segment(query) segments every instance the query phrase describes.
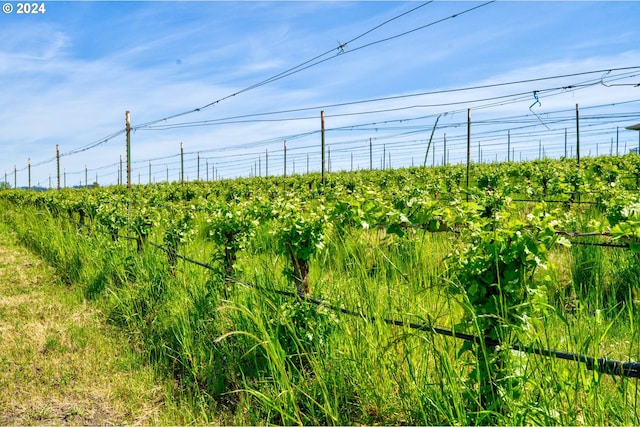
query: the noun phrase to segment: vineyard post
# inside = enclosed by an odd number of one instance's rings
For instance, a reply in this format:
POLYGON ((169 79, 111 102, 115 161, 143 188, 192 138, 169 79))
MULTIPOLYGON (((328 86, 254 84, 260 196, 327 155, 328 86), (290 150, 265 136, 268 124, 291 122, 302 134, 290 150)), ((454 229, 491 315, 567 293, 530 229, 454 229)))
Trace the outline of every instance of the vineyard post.
POLYGON ((309 173, 309 153, 307 153, 306 156, 306 170, 308 176, 309 173))
POLYGON ((542 147, 541 140, 539 140, 539 153, 538 160, 541 160, 542 156, 542 147))
POLYGON ((95 182, 97 185, 99 181, 98 180, 98 174, 96 171, 95 182))
POLYGON ((205 159, 205 163, 206 177, 206 181, 209 181, 209 170, 208 159, 205 159))
POLYGON ((470 108, 468 108, 467 113, 468 113, 467 128, 467 153, 466 176, 466 190, 467 190, 466 199, 467 203, 469 200, 469 176, 470 172, 471 152, 471 141, 470 137, 471 125, 470 108))
POLYGON ((126 132, 127 166, 127 188, 131 188, 131 148, 130 133, 131 129, 130 118, 130 112, 126 111, 125 115, 126 123, 126 132))
POLYGON ((166 180, 168 184, 169 182, 169 169, 167 165, 166 167, 166 180))
POLYGON ((616 129, 616 156, 620 155, 619 154, 619 126, 617 126, 616 129))
POLYGON ((324 116, 324 112, 322 109, 321 114, 321 179, 323 187, 324 187, 325 183, 325 129, 324 116))
POLYGON ((63 171, 63 187, 65 188, 67 187, 66 178, 66 168, 64 168, 63 171))
POLYGON ((370 170, 374 169, 373 168, 372 161, 372 138, 370 138, 369 141, 369 145, 370 163, 370 170))
POLYGON ((579 121, 579 107, 577 103, 576 104, 576 151, 577 161, 578 167, 580 164, 580 142, 579 121))
MULTIPOLYGON (((446 166, 447 164, 447 156, 446 137, 446 133, 444 133, 443 140, 443 165, 446 166)), ((413 164, 413 159, 412 162, 413 164)))
POLYGON ((265 176, 268 177, 268 149, 266 149, 265 152, 265 176))
POLYGON ((180 149, 181 165, 181 169, 180 178, 181 184, 184 184, 184 155, 183 144, 181 141, 180 145, 180 149))
POLYGON ((258 162, 258 176, 260 177, 262 176, 261 169, 261 155, 259 155, 258 162))
MULTIPOLYGON (((48 186, 49 191, 51 188, 51 176, 49 175, 48 186)), ((5 183, 6 181, 6 170, 5 172, 5 183)))
MULTIPOLYGON (((577 102, 576 104, 576 151, 577 161, 578 173, 580 169, 580 140, 579 117, 579 106, 577 102)), ((579 186, 579 182, 577 180, 576 185, 577 199, 579 203, 580 201, 580 194, 578 186, 579 186)))
POLYGON ((60 145, 56 144, 56 151, 57 171, 57 190, 60 190, 60 159, 59 146, 60 145))
MULTIPOLYGON (((611 138, 610 147, 610 156, 613 155, 613 137, 611 138)), ((597 145, 599 145, 598 143, 597 145)))
POLYGON ((88 168, 86 164, 85 167, 85 187, 88 188, 88 168))
POLYGON ((353 153, 351 153, 350 158, 351 161, 350 168, 351 173, 353 170, 353 153))
POLYGON ((507 144, 508 142, 507 157, 507 162, 510 162, 511 159, 510 158, 511 145, 510 134, 510 130, 508 130, 508 137, 507 144))
POLYGON ((29 157, 28 160, 28 189, 31 190, 31 162, 29 157))
POLYGON ((295 175, 296 174, 295 169, 295 158, 292 162, 292 175, 295 175))
POLYGON ((478 143, 478 163, 482 163, 482 157, 481 148, 481 144, 479 140, 478 143))
POLYGON ((148 164, 149 170, 148 169, 149 180, 148 178, 149 184, 150 184, 152 180, 151 163, 151 161, 149 161, 149 166, 148 164))
POLYGON ((386 169, 385 168, 386 154, 386 144, 383 144, 383 148, 382 165, 382 170, 386 169))
POLYGON ((17 189, 17 167, 14 163, 14 189, 17 189))
POLYGON ((200 179, 200 155, 198 151, 197 153, 197 181, 201 180, 200 179))
POLYGON ((284 162, 283 169, 285 179, 287 175, 287 168, 286 170, 287 164, 287 158, 286 160, 287 154, 286 141, 285 139, 283 144, 284 156, 284 162))
POLYGON ((565 128, 564 137, 564 157, 567 158, 567 128, 565 128))
POLYGON ((436 145, 434 141, 434 143, 432 157, 432 167, 435 167, 436 148, 436 145))

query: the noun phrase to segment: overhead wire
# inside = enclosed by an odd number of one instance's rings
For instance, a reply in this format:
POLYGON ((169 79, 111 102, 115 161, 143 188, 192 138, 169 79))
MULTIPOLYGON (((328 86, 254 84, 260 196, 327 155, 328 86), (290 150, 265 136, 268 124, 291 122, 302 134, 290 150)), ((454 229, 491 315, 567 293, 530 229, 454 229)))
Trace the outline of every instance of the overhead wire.
MULTIPOLYGON (((218 99, 200 107, 196 108, 159 119, 137 125, 132 128, 141 129, 160 122, 169 120, 204 110, 221 102, 233 97, 297 73, 339 56, 344 53, 344 47, 348 42, 337 47, 328 50, 318 55, 313 58, 268 78, 224 97, 218 99), (320 59, 336 50, 338 52, 330 58, 320 59)), ((432 0, 422 5, 414 8, 409 11, 395 17, 384 22, 353 39, 356 40, 382 26, 402 16, 404 16, 428 4, 432 3, 432 0)))
MULTIPOLYGON (((291 109, 233 116, 223 118, 163 125, 143 128, 146 130, 150 129, 154 130, 158 129, 163 130, 181 127, 187 127, 223 123, 233 120, 311 111, 317 111, 340 107, 379 102, 405 99, 430 95, 447 94, 493 88, 574 77, 595 74, 600 74, 605 71, 639 70, 640 66, 609 69, 542 77, 533 79, 528 79, 467 87, 423 92, 385 97, 379 97, 375 98, 291 109)), ((442 107, 458 105, 466 105, 479 102, 498 100, 518 96, 531 96, 532 91, 528 90, 511 94, 484 98, 462 100, 454 102, 431 104, 420 104, 401 107, 359 112, 326 114, 327 118, 398 111, 415 108, 442 107)), ((601 84, 602 78, 582 82, 537 90, 537 92, 547 92, 558 91, 562 93, 601 84)), ((303 120, 313 119, 317 117, 296 117, 273 120, 276 121, 303 120)), ((629 76, 625 76, 621 78, 635 77, 640 74, 636 73, 629 76)))

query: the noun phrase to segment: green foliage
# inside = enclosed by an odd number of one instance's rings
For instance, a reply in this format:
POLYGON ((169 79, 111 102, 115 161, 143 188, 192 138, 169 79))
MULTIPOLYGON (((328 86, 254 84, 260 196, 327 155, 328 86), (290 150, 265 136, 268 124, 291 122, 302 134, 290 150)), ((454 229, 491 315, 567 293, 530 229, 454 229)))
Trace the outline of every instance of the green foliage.
POLYGON ((164 243, 167 249, 168 264, 171 271, 175 274, 175 267, 177 262, 178 250, 180 244, 184 244, 192 238, 195 233, 191 226, 194 219, 195 206, 192 205, 187 208, 177 207, 172 210, 170 215, 165 218, 164 225, 165 229, 164 236, 164 243))
POLYGON ((318 250, 323 249, 325 241, 325 229, 327 225, 327 217, 324 212, 324 206, 320 204, 288 201, 282 206, 278 207, 277 224, 273 232, 276 242, 278 251, 282 254, 289 257, 291 262, 291 268, 288 272, 288 276, 292 278, 296 286, 298 295, 302 297, 310 293, 308 280, 309 272, 309 262, 311 258, 318 250))
POLYGON ((53 263, 69 286, 83 286, 84 295, 103 307, 110 321, 128 332, 133 346, 161 371, 174 379, 177 392, 191 399, 200 424, 223 412, 227 424, 638 424, 639 417, 630 409, 631 381, 602 379, 578 364, 515 353, 507 347, 514 342, 623 359, 637 359, 638 254, 584 246, 564 248, 568 243, 555 229, 608 233, 581 242, 615 241, 637 247, 640 224, 635 188, 640 159, 627 157, 584 159, 578 171, 574 160, 472 166, 470 190, 464 187, 464 166, 334 173, 324 188, 318 175, 244 179, 211 183, 161 184, 131 188, 103 188, 44 192, 4 191, 0 197, 4 220, 11 223, 22 240, 53 263), (425 321, 501 341, 463 347, 459 341, 386 324, 383 317, 425 321), (312 289, 340 306, 362 313, 362 318, 350 318, 300 299, 273 298, 271 291, 282 292, 292 280, 302 298, 312 289), (545 198, 566 201, 562 210, 511 201, 520 198, 545 198), (186 262, 176 269, 178 256, 210 263, 214 271, 186 262), (219 285, 233 276, 234 293, 221 295, 219 285), (594 289, 569 301, 585 279, 594 289), (582 201, 595 201, 597 206, 571 204, 580 190, 582 201), (164 253, 144 242, 163 244, 168 256, 169 273, 164 253), (132 251, 124 232, 137 240, 139 251, 132 251), (547 304, 547 295, 560 295, 553 308, 547 304))
MULTIPOLYGON (((504 390, 518 390, 521 384, 513 375, 513 369, 510 362, 511 356, 507 346, 515 337, 524 335, 531 327, 530 320, 546 310, 546 283, 551 279, 545 272, 548 268, 549 252, 559 239, 555 231, 562 215, 557 211, 554 216, 548 213, 544 204, 538 206, 524 220, 518 219, 508 202, 502 211, 495 212, 491 218, 476 218, 467 221, 468 233, 463 233, 461 246, 448 256, 455 279, 450 288, 453 294, 462 296, 462 305, 465 311, 462 324, 473 327, 481 336, 502 344, 500 348, 483 345, 475 348, 477 366, 470 376, 471 381, 477 383, 477 395, 482 410, 506 411, 510 404, 504 398, 504 390), (542 279, 535 276, 542 269, 542 279)), ((467 341, 462 350, 473 350, 474 346, 467 341)))

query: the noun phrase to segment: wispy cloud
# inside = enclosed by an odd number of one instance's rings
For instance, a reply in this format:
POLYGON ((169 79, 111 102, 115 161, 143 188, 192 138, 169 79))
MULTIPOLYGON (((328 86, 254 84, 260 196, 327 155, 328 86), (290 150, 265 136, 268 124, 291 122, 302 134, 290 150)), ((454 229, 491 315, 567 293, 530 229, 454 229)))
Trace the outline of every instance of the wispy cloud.
MULTIPOLYGON (((439 2, 373 32, 347 48, 345 53, 317 66, 237 96, 229 96, 331 49, 413 6, 399 3, 324 2, 264 3, 187 2, 127 3, 93 2, 61 5, 55 19, 4 24, 0 29, 0 81, 4 82, 0 97, 1 168, 12 170, 13 164, 47 160, 54 156, 56 143, 65 152, 88 144, 124 128, 124 111, 129 109, 134 125, 194 109, 220 99, 226 100, 208 108, 165 123, 172 124, 350 101, 616 67, 640 65, 636 26, 627 25, 630 5, 624 5, 622 24, 594 19, 598 5, 561 3, 549 14, 547 3, 499 2, 475 15, 468 15, 408 36, 350 53, 349 49, 422 25, 467 7, 459 2, 439 2), (585 21, 574 27, 568 17, 586 12, 585 21), (597 27, 604 37, 591 37, 597 27)), ((275 153, 282 149, 282 138, 319 130, 319 110, 271 117, 275 118, 313 117, 307 120, 244 123, 210 126, 196 126, 164 130, 139 130, 132 136, 135 161, 177 154, 182 141, 189 152, 200 152, 224 162, 225 174, 245 174, 252 161, 243 156, 254 156, 253 163, 267 149, 275 153)), ((390 146, 419 137, 410 134, 413 126, 424 135, 434 123, 433 115, 455 110, 458 106, 412 108, 373 114, 333 117, 326 121, 329 128, 375 123, 364 131, 352 130, 334 131, 328 135, 336 156, 354 140, 365 142, 371 137, 390 146), (386 121, 408 119, 392 131, 386 121), (407 135, 390 138, 405 125, 407 135)), ((545 88, 541 83, 329 108, 327 115, 348 114, 432 104, 449 104, 545 88)), ((592 105, 633 99, 636 89, 596 87, 541 97, 540 114, 576 104, 592 105)), ((125 148, 122 135, 94 149, 63 158, 63 166, 71 173, 115 163, 125 148)), ((517 104, 499 105, 474 112, 474 119, 529 113, 533 97, 527 95, 517 104)), ((288 141, 292 155, 301 155, 319 140, 317 134, 288 141)), ((393 157, 406 162, 423 154, 421 143, 407 143, 393 157)), ((52 163, 34 169, 34 179, 45 181, 55 169, 52 163)), ((465 118, 449 114, 440 121, 441 126, 451 126, 465 118)), ((334 165, 347 164, 346 151, 334 159, 334 165)), ((147 165, 135 163, 145 180, 147 165)), ((557 84, 574 84, 581 79, 565 79, 557 84)), ((169 167, 170 160, 152 167, 169 167)))

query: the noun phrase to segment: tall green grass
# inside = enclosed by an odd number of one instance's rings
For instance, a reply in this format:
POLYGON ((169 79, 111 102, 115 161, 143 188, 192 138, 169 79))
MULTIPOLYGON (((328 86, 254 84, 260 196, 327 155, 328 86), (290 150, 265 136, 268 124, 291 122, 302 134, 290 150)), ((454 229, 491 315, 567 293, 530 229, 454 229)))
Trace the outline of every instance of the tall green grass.
MULTIPOLYGON (((500 390, 507 410, 492 412, 481 408, 479 391, 471 377, 479 362, 467 353, 460 355, 461 341, 403 327, 393 327, 381 320, 387 317, 455 329, 463 314, 462 301, 448 294, 446 284, 452 279, 443 262, 457 240, 456 235, 415 231, 402 238, 373 229, 358 229, 330 234, 325 248, 312 259, 309 284, 313 295, 361 314, 349 316, 273 292, 278 289, 295 292, 284 271, 289 261, 277 253, 265 223, 247 247, 237 255, 234 284, 226 298, 223 293, 224 279, 219 273, 179 260, 173 275, 164 252, 147 244, 139 254, 125 238, 114 242, 111 238, 43 213, 5 205, 9 220, 24 242, 53 264, 72 286, 83 286, 86 297, 105 309, 111 322, 126 330, 132 344, 159 370, 177 381, 176 392, 191 408, 184 422, 206 423, 215 420, 230 424, 303 424, 326 425, 365 424, 510 424, 578 425, 639 424, 636 381, 593 373, 580 364, 505 351, 518 387, 504 383, 500 390)), ((638 327, 633 312, 634 297, 624 306, 595 311, 604 304, 634 294, 637 262, 633 254, 575 247, 558 254, 558 259, 571 263, 570 273, 557 272, 554 292, 570 283, 581 303, 570 310, 557 303, 532 319, 532 329, 526 338, 536 346, 616 358, 638 358, 638 327), (620 271, 628 272, 629 283, 620 271)), ((197 238, 179 248, 182 254, 208 263, 215 250, 213 243, 197 238)), ((150 239, 161 239, 163 230, 157 229, 150 239)), ((202 218, 196 218, 195 228, 202 226, 202 218)))

